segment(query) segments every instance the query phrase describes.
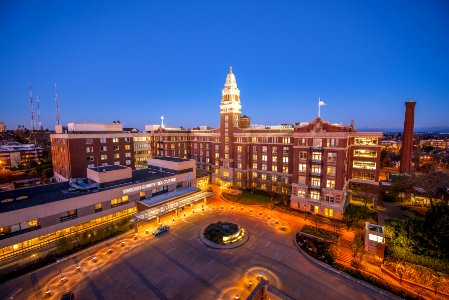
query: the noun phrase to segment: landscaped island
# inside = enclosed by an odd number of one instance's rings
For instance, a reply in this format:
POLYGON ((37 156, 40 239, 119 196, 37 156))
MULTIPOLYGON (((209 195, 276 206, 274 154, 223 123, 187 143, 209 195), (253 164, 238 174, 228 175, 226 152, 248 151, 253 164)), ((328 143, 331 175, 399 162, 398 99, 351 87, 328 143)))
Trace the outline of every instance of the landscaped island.
POLYGON ((237 225, 233 223, 228 222, 224 222, 218 221, 220 222, 209 224, 207 228, 204 231, 204 237, 210 241, 214 243, 223 245, 236 242, 243 238, 244 234, 244 230, 237 225))

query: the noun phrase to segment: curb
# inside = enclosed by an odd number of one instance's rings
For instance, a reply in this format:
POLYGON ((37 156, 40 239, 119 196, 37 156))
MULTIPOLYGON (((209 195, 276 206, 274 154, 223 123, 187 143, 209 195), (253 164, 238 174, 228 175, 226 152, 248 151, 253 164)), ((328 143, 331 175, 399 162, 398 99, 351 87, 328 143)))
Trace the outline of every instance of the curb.
POLYGON ((390 299, 402 299, 402 298, 393 294, 392 293, 385 290, 381 289, 362 280, 357 279, 344 272, 342 272, 312 257, 306 253, 299 246, 296 242, 295 238, 296 234, 293 237, 293 243, 301 254, 307 258, 307 259, 315 264, 319 267, 320 267, 337 274, 366 287, 377 293, 390 299))
POLYGON ((216 244, 209 241, 202 237, 205 229, 203 228, 198 231, 198 237, 203 244, 210 248, 220 250, 225 250, 234 249, 243 246, 249 239, 249 235, 248 231, 245 230, 245 234, 243 239, 238 242, 237 244, 221 245, 216 244))
MULTIPOLYGON (((10 278, 13 279, 19 279, 21 278, 40 271, 53 266, 61 262, 63 262, 77 256, 89 251, 90 250, 95 250, 106 244, 123 238, 128 235, 132 236, 132 232, 126 232, 122 234, 103 241, 90 247, 88 247, 79 251, 75 252, 56 261, 37 269, 33 270, 22 275, 18 277, 10 278)), ((2 282, 2 284, 3 284, 9 281, 9 280, 2 282)), ((132 231, 132 229, 129 230, 132 231)))

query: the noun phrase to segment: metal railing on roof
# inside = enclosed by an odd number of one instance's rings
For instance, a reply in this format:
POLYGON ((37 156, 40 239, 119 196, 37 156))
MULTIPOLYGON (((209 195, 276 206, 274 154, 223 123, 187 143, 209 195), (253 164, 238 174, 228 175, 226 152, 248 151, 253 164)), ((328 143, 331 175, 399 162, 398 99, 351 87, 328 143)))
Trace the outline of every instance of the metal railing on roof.
POLYGON ((214 195, 214 192, 207 192, 202 191, 168 202, 143 211, 136 214, 134 216, 135 219, 143 221, 147 221, 152 219, 163 215, 169 212, 174 211, 179 208, 181 208, 193 203, 214 195))

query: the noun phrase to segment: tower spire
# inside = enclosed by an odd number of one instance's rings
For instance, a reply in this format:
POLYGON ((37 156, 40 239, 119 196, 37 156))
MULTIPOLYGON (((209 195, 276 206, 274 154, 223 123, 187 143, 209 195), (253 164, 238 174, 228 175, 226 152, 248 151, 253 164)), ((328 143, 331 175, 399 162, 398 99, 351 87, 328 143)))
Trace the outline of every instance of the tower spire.
POLYGON ((232 74, 232 66, 230 66, 229 74, 232 74))

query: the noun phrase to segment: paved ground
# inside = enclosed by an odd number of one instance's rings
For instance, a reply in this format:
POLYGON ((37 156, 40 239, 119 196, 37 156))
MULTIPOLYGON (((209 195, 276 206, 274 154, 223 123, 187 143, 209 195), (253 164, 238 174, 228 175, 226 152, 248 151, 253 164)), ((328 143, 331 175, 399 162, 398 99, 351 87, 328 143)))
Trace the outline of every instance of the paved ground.
POLYGON ((126 239, 124 248, 117 242, 109 247, 114 250, 112 254, 107 253, 108 247, 101 247, 96 253, 85 253, 33 273, 8 282, 0 286, 0 300, 18 292, 14 299, 58 299, 65 291, 73 291, 78 299, 233 299, 237 293, 243 300, 250 293, 249 280, 257 284, 257 275, 261 274, 275 287, 295 299, 379 299, 383 297, 360 284, 317 267, 299 253, 293 243, 293 235, 303 224, 282 219, 283 215, 277 213, 268 218, 269 211, 264 211, 261 216, 256 208, 252 213, 247 207, 243 211, 237 206, 232 210, 230 204, 221 209, 221 204, 209 205, 204 213, 198 204, 194 212, 187 212, 185 217, 172 221, 172 216, 167 216, 163 221, 172 225, 170 232, 157 238, 143 232, 147 228, 152 228, 155 224, 142 226, 137 240, 130 238, 126 239), (244 227, 250 235, 249 241, 240 248, 229 250, 217 250, 206 247, 198 238, 198 230, 219 219, 237 223, 244 227), (46 298, 45 293, 49 288, 52 292, 51 296, 46 298), (280 231, 280 225, 285 225, 286 231, 280 231), (60 282, 61 274, 66 278, 65 282, 60 282), (97 262, 92 261, 93 254, 97 256, 97 262), (78 263, 81 267, 81 271, 75 270, 78 263))

